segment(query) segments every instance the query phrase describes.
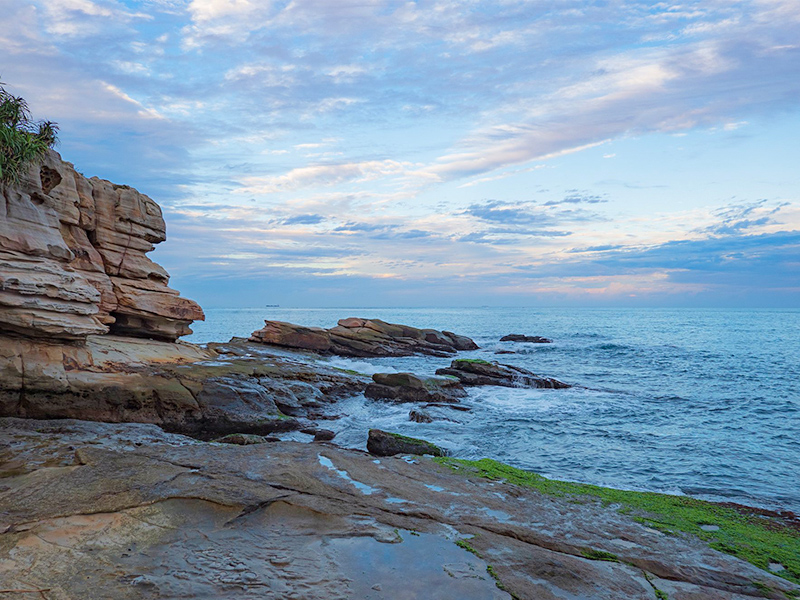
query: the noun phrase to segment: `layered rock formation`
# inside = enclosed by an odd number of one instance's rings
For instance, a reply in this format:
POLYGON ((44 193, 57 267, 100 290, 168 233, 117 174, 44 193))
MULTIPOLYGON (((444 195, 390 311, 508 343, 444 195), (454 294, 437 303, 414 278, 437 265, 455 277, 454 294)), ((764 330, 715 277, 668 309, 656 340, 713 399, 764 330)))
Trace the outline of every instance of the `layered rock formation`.
POLYGON ((0 331, 47 339, 82 340, 93 334, 114 333, 172 341, 191 332, 188 325, 204 318, 200 306, 168 287, 169 274, 145 255, 165 239, 165 225, 159 206, 150 198, 129 187, 116 185, 101 179, 84 177, 52 150, 41 165, 32 167, 17 186, 0 186, 0 331))
POLYGON ((267 320, 263 328, 252 333, 251 341, 295 349, 307 350, 323 354, 333 354, 356 357, 407 356, 415 354, 424 354, 436 356, 449 356, 459 351, 479 349, 471 338, 433 329, 420 329, 404 325, 388 323, 378 319, 347 318, 339 320, 337 326, 330 329, 315 327, 306 327, 285 322, 267 320))
POLYGON ((232 433, 266 434, 305 427, 309 422, 301 419, 314 418, 325 404, 360 391, 366 386, 367 378, 320 366, 313 366, 265 354, 253 361, 253 349, 241 342, 221 345, 220 352, 181 342, 174 343, 108 335, 88 336, 86 343, 65 342, 61 343, 21 338, 0 338, 0 416, 16 416, 40 419, 57 418, 77 418, 97 421, 153 423, 168 430, 206 438, 232 433))

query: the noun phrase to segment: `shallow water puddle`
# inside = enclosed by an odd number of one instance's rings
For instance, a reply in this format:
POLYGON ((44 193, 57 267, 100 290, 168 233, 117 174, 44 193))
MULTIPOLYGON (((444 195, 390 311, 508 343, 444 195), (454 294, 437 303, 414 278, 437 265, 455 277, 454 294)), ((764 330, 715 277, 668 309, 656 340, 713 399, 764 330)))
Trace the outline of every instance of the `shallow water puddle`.
POLYGON ((321 465, 336 473, 340 477, 350 483, 365 495, 370 495, 379 491, 379 489, 360 482, 353 479, 346 470, 337 469, 333 463, 329 458, 318 454, 318 459, 321 465))
POLYGON ((498 600, 511 598, 508 594, 498 589, 487 571, 487 563, 458 546, 453 542, 435 534, 417 533, 400 530, 401 542, 392 544, 379 543, 371 537, 332 539, 328 541, 328 547, 343 573, 348 578, 351 597, 366 600, 390 598, 401 598, 405 600, 457 599, 462 600, 498 600))

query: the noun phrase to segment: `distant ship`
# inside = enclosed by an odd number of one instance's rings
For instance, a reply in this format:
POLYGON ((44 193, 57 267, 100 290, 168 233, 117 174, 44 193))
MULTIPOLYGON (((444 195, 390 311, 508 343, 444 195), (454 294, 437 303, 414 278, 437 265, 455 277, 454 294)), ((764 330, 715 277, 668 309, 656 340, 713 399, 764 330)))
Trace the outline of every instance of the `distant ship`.
POLYGON ((267 307, 272 308, 279 307, 281 306, 278 304, 268 304, 264 306, 267 307))

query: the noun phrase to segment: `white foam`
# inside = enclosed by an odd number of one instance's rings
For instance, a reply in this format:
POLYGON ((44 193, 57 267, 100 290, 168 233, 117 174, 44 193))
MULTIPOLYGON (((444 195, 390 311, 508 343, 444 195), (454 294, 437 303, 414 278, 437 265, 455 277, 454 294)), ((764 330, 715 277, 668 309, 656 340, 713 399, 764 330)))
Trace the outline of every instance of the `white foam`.
POLYGON ((342 357, 332 357, 322 362, 334 368, 353 371, 370 376, 376 373, 398 372, 396 369, 387 365, 381 365, 379 366, 363 360, 355 360, 342 357))

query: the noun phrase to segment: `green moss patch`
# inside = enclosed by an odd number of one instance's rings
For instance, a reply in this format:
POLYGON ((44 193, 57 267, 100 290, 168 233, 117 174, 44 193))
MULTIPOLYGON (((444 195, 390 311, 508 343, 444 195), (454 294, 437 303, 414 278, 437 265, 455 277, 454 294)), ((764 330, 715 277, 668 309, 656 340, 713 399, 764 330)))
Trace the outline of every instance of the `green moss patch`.
POLYGON ((460 363, 481 364, 486 365, 491 365, 494 363, 481 359, 457 359, 453 361, 453 367, 456 368, 457 364, 460 363))
POLYGON ((425 440, 402 435, 400 434, 389 432, 384 432, 394 438, 410 444, 419 445, 430 450, 424 453, 433 455, 444 456, 446 451, 434 444, 425 440))
POLYGON ((471 461, 444 457, 433 460, 467 475, 488 478, 535 489, 542 493, 557 496, 572 496, 598 499, 605 505, 615 505, 620 513, 629 515, 636 521, 669 534, 688 533, 708 542, 711 547, 745 560, 766 571, 770 563, 780 563, 785 569, 775 574, 795 583, 800 583, 800 531, 789 527, 779 520, 758 514, 689 497, 647 492, 636 492, 547 479, 535 473, 518 469, 490 459, 471 461), (714 531, 702 530, 701 525, 714 525, 720 528, 714 531))
POLYGON ((470 545, 466 539, 460 539, 455 542, 457 546, 471 553, 480 558, 480 555, 476 549, 470 545))
POLYGON ((589 548, 581 549, 581 554, 586 558, 591 560, 595 560, 611 562, 619 562, 619 558, 615 554, 608 552, 589 548))

